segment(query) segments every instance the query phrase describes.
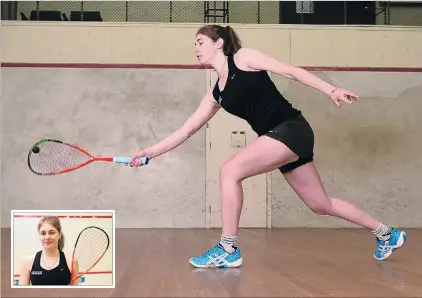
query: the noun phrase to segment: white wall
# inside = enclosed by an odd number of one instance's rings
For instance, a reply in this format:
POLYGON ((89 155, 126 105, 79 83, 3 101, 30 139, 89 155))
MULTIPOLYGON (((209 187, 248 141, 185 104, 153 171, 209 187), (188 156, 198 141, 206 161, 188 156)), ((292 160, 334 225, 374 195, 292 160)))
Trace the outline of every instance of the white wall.
MULTIPOLYGON (((148 167, 134 170, 120 166, 93 165, 74 173, 59 177, 32 177, 23 161, 18 167, 14 160, 24 160, 32 140, 47 135, 55 135, 80 144, 99 154, 130 154, 136 149, 148 146, 163 138, 179 127, 196 108, 206 89, 206 71, 197 68, 193 44, 196 30, 203 24, 173 24, 38 22, 2 22, 2 62, 12 63, 3 70, 2 116, 4 120, 2 140, 2 170, 3 226, 8 226, 9 209, 53 207, 63 209, 88 207, 116 209, 118 228, 205 227, 210 210, 205 197, 209 193, 208 201, 216 202, 220 199, 217 175, 206 182, 206 146, 210 146, 204 128, 186 143, 170 153, 153 160, 148 167), (54 63, 70 63, 74 68, 63 68, 54 63), (44 68, 37 63, 53 63, 53 68, 44 68), (24 181, 21 189, 12 186, 19 181, 24 181), (21 63, 29 63, 30 68, 21 68, 21 63), (110 68, 98 68, 107 63, 110 68), (83 63, 96 64, 89 68, 83 63)), ((250 25, 233 24, 245 46, 258 49, 288 63, 311 68, 324 79, 362 94, 360 103, 342 110, 334 109, 320 93, 279 78, 274 79, 281 90, 297 107, 302 108, 316 130, 316 159, 325 181, 336 178, 331 185, 326 181, 330 193, 352 200, 388 223, 421 227, 421 217, 407 211, 420 209, 418 195, 421 186, 410 179, 418 169, 412 160, 402 163, 409 153, 398 150, 401 143, 386 137, 395 136, 388 133, 379 142, 377 130, 409 133, 400 136, 413 142, 410 150, 420 151, 422 143, 414 137, 413 130, 420 126, 420 95, 420 76, 422 64, 422 29, 397 27, 250 25), (362 169, 356 166, 370 156, 376 157, 378 162, 395 164, 393 176, 378 168, 384 174, 375 176, 370 170, 362 176, 362 169), (352 143, 346 156, 325 144, 343 138, 342 146, 352 143), (378 123, 380 111, 402 111, 393 119, 378 123), (380 145, 396 149, 383 159, 373 149, 380 145), (376 177, 378 188, 367 182, 361 187, 359 179, 376 177), (405 188, 398 188, 391 180, 407 182, 405 188), (344 174, 346 165, 351 171, 340 182, 337 178, 344 174), (345 121, 345 115, 352 124, 343 127, 338 121, 345 121), (390 212, 393 204, 406 212, 390 212), (368 128, 356 132, 363 122, 368 128), (330 154, 337 156, 338 160, 327 158, 330 154), (348 185, 351 176, 356 180, 348 185), (400 68, 390 75, 392 68, 400 68)), ((268 185, 257 188, 258 193, 269 193, 267 204, 270 223, 274 226, 299 226, 303 225, 340 227, 344 222, 318 218, 306 210, 276 173, 267 177, 268 185), (289 212, 292 207, 298 212, 289 212)), ((209 153, 214 154, 218 143, 224 149, 228 145, 223 138, 239 127, 217 123, 224 127, 209 153)))

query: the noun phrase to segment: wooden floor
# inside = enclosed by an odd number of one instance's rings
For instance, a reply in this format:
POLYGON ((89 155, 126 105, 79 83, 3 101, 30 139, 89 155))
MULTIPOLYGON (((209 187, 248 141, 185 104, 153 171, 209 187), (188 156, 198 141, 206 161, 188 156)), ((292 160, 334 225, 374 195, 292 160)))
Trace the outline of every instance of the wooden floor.
POLYGON ((189 266, 188 259, 205 251, 219 239, 220 230, 194 229, 126 229, 117 231, 116 246, 116 289, 54 289, 50 291, 43 289, 10 289, 10 230, 2 229, 2 290, 1 297, 211 297, 406 297, 422 297, 422 229, 406 229, 408 240, 405 246, 398 250, 386 261, 378 262, 371 257, 375 249, 374 238, 368 232, 360 229, 274 229, 270 230, 252 229, 241 230, 239 241, 245 263, 240 269, 209 269, 198 270, 189 266))

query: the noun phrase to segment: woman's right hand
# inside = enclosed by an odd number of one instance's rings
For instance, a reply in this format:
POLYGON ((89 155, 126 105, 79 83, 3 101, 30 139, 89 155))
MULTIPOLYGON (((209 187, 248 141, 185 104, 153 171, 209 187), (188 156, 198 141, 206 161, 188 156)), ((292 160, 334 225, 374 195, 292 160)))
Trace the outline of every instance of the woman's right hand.
POLYGON ((129 164, 131 168, 132 167, 138 167, 143 165, 141 159, 142 157, 146 157, 150 158, 147 153, 146 150, 141 150, 137 152, 131 156, 131 160, 129 164))

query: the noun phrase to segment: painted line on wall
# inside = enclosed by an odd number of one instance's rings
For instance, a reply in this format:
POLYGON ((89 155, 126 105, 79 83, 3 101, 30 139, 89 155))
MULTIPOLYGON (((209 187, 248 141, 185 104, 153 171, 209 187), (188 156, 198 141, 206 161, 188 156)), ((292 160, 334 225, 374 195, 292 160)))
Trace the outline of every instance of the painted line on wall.
MULTIPOLYGON (((58 218, 78 218, 76 219, 83 218, 112 218, 112 216, 106 215, 97 215, 99 216, 93 215, 69 215, 71 216, 63 215, 59 215, 58 218)), ((46 215, 36 215, 32 214, 28 215, 21 214, 17 214, 13 216, 15 217, 13 218, 39 218, 46 215)))
POLYGON ((301 67, 309 71, 345 71, 366 72, 422 72, 422 68, 399 67, 324 67, 308 66, 304 66, 306 67, 301 67))
MULTIPOLYGON (((91 271, 93 272, 88 272, 84 274, 86 275, 90 275, 105 274, 111 274, 114 272, 110 271, 91 271)), ((14 274, 14 277, 20 277, 20 274, 14 274)))
MULTIPOLYGON (((105 68, 135 69, 211 69, 210 66, 182 64, 131 64, 87 63, 22 63, 7 62, 1 63, 1 67, 16 68, 98 68, 96 69, 105 68)), ((384 72, 422 72, 422 67, 346 67, 324 66, 299 66, 309 71, 339 71, 384 72)))
POLYGON ((208 69, 212 68, 208 66, 196 65, 190 65, 168 64, 118 64, 86 63, 1 63, 1 67, 20 68, 18 67, 41 68, 120 68, 127 69, 125 68, 134 69, 143 69, 141 68, 150 69, 208 69))

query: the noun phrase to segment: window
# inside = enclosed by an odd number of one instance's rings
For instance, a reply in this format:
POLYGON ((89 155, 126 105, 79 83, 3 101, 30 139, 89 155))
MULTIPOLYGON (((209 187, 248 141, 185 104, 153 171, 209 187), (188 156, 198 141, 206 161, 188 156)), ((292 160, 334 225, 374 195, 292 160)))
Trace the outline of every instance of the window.
POLYGON ((301 14, 313 14, 314 12, 314 2, 312 1, 296 1, 296 13, 301 14))

